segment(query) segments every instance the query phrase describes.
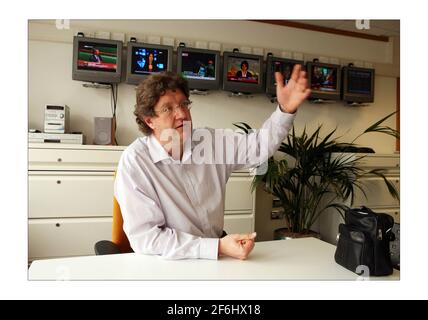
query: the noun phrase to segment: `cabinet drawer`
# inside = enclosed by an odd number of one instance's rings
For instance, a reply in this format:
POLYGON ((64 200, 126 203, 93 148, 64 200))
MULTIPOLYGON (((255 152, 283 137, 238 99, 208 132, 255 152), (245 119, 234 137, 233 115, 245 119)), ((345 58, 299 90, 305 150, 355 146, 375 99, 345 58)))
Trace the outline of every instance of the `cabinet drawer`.
POLYGON ((89 255, 94 255, 94 245, 97 241, 104 240, 110 240, 112 232, 112 218, 93 218, 91 219, 84 218, 80 219, 29 219, 29 260, 58 257, 89 255))
MULTIPOLYGON (((367 199, 364 195, 358 188, 356 191, 356 195, 354 203, 354 206, 358 206, 363 205, 369 207, 392 206, 399 206, 399 202, 390 195, 388 190, 383 179, 378 177, 370 177, 361 180, 365 188, 364 189, 366 193, 367 199)), ((394 184, 399 192, 399 177, 388 177, 387 179, 394 184)))
POLYGON ((368 156, 361 160, 363 166, 373 168, 379 168, 393 170, 399 170, 400 166, 400 158, 397 156, 390 156, 368 155, 368 156))
POLYGON ((228 234, 239 233, 250 233, 254 231, 254 215, 250 214, 243 214, 239 215, 226 215, 224 218, 224 229, 228 234))
POLYGON ((115 171, 122 152, 121 150, 84 150, 62 149, 29 149, 29 170, 94 170, 115 171))
POLYGON ((225 206, 225 211, 245 211, 248 213, 252 212, 253 204, 253 195, 251 192, 251 187, 252 177, 244 177, 232 176, 228 181, 226 185, 225 206))
POLYGON ((29 218, 69 217, 79 217, 112 216, 113 191, 114 179, 113 173, 102 175, 57 175, 29 174, 29 218))

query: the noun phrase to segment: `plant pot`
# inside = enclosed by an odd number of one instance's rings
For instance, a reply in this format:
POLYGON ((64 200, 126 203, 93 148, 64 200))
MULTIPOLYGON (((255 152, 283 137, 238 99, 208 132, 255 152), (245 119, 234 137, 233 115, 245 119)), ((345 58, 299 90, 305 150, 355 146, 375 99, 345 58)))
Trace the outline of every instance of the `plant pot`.
POLYGON ((321 238, 319 233, 310 230, 309 232, 302 233, 290 232, 288 228, 279 228, 281 229, 276 229, 274 232, 274 240, 286 240, 298 238, 314 237, 319 239, 321 238))

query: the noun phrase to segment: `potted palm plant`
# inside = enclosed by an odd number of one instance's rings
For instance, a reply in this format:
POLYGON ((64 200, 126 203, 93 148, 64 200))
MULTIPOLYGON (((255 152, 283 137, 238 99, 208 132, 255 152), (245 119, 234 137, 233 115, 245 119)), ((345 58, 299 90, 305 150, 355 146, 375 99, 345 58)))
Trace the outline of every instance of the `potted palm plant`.
MULTIPOLYGON (((301 135, 297 135, 293 127, 286 141, 282 143, 278 151, 287 157, 278 160, 273 157, 269 158, 267 162, 268 168, 260 175, 255 175, 252 184, 252 191, 259 186, 278 199, 282 207, 287 227, 291 237, 296 234, 308 234, 317 218, 329 208, 335 208, 343 218, 345 209, 349 208, 343 204, 349 198, 352 206, 356 190, 360 189, 365 196, 364 187, 360 180, 367 175, 375 175, 382 178, 391 195, 398 199, 399 195, 394 185, 387 180, 382 169, 366 170, 361 168, 362 159, 367 155, 354 153, 356 148, 355 140, 364 134, 371 132, 379 132, 399 138, 399 133, 390 127, 382 126, 383 122, 394 114, 394 112, 375 123, 349 143, 339 142, 334 136, 336 129, 328 133, 324 138, 320 137, 321 125, 312 134, 308 134, 305 127, 301 135)), ((243 122, 233 124, 247 133, 252 130, 250 126, 243 122)))

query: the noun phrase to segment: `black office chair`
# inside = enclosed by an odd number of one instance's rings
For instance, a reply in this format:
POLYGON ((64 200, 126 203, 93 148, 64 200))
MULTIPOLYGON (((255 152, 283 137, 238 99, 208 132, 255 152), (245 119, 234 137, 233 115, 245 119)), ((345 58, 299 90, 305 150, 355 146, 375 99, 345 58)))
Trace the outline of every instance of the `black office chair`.
POLYGON ((96 256, 97 255, 115 254, 122 253, 128 253, 133 252, 128 239, 123 229, 123 219, 120 207, 115 197, 113 197, 113 212, 112 235, 112 241, 106 240, 98 241, 94 246, 96 256))

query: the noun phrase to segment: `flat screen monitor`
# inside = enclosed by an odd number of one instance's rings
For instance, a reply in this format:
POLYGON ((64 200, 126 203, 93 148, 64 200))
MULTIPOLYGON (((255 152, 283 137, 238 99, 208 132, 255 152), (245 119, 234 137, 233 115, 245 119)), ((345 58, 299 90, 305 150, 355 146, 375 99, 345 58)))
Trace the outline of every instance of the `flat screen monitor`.
POLYGON ((165 71, 172 71, 172 63, 173 47, 160 45, 146 44, 134 42, 128 42, 127 47, 127 57, 126 80, 127 83, 136 85, 147 76, 165 71))
POLYGON ((256 55, 246 54, 235 52, 224 52, 223 59, 224 70, 223 77, 223 89, 229 91, 247 93, 260 93, 264 92, 263 73, 263 57, 256 55))
POLYGON ((316 62, 308 62, 306 67, 309 84, 309 86, 312 92, 311 93, 310 98, 315 99, 340 100, 341 90, 340 92, 341 84, 341 80, 340 65, 331 64, 316 62))
POLYGON ((72 79, 82 81, 102 83, 119 83, 121 80, 122 54, 122 42, 118 41, 92 38, 88 38, 75 36, 73 43, 73 56, 72 79))
POLYGON ((296 64, 299 64, 303 66, 304 61, 276 57, 272 56, 267 56, 266 87, 266 93, 272 95, 276 95, 276 85, 275 72, 280 72, 284 79, 284 84, 286 85, 290 79, 293 69, 296 64))
POLYGON ((213 50, 181 47, 180 47, 177 50, 177 72, 187 79, 189 84, 189 89, 208 90, 218 90, 220 87, 220 74, 221 70, 220 65, 220 52, 213 50))
POLYGON ((374 102, 374 76, 376 70, 372 69, 353 67, 342 67, 342 77, 343 81, 342 92, 342 99, 348 102, 374 102))

